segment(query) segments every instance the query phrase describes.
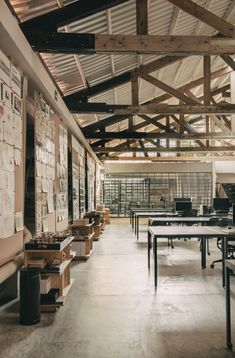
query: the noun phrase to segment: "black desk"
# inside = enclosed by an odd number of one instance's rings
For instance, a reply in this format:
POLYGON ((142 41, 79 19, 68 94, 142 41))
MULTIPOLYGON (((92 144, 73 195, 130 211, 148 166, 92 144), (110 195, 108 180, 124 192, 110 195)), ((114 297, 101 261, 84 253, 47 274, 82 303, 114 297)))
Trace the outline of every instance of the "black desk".
POLYGON ((225 264, 226 270, 226 278, 225 282, 226 288, 226 344, 228 349, 232 350, 231 328, 231 306, 230 287, 230 277, 231 273, 235 273, 235 260, 226 260, 225 264))
POLYGON ((201 257, 201 265, 202 269, 206 267, 206 239, 217 238, 222 238, 222 268, 223 272, 222 277, 222 283, 224 288, 225 282, 225 258, 227 258, 227 240, 230 235, 226 233, 226 229, 221 227, 216 226, 212 227, 206 226, 196 226, 198 227, 190 226, 158 226, 154 227, 148 227, 148 267, 150 271, 150 259, 151 241, 151 237, 153 237, 154 266, 154 279, 155 287, 157 287, 157 239, 160 238, 174 239, 181 238, 199 238, 202 240, 201 257))
POLYGON ((150 217, 149 220, 149 226, 168 225, 176 223, 183 224, 190 224, 190 225, 202 223, 200 224, 208 224, 211 218, 213 218, 214 217, 209 217, 199 216, 197 217, 163 217, 159 218, 155 217, 150 217))

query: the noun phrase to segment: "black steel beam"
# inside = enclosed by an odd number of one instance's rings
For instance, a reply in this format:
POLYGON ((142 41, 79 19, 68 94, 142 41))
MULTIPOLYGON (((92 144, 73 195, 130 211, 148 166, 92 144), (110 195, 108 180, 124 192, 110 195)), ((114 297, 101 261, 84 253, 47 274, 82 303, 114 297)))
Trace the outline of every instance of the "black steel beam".
POLYGON ((88 132, 99 130, 101 128, 102 128, 115 124, 128 118, 128 116, 124 115, 113 115, 97 122, 91 124, 81 128, 84 134, 85 134, 88 132))
POLYGON ((46 53, 72 54, 77 54, 75 53, 91 55, 96 53, 95 48, 95 35, 87 33, 86 34, 55 32, 33 30, 31 31, 25 31, 24 33, 27 39, 35 52, 46 53))
POLYGON ((88 132, 85 134, 86 138, 91 139, 107 139, 111 140, 120 139, 138 139, 136 140, 143 139, 173 139, 186 140, 209 139, 235 139, 235 135, 231 133, 216 132, 204 133, 193 132, 191 133, 182 133, 182 134, 174 132, 168 133, 170 132, 131 132, 127 131, 115 132, 107 132, 103 133, 97 132, 88 132))
MULTIPOLYGON (((200 147, 173 147, 165 148, 167 147, 162 148, 156 147, 145 147, 144 150, 141 148, 135 148, 133 147, 129 148, 125 146, 124 145, 123 151, 128 152, 144 152, 142 151, 151 152, 235 152, 235 146, 231 145, 232 146, 206 146, 202 148, 200 147)), ((115 147, 104 147, 106 148, 98 147, 93 147, 94 152, 99 153, 105 153, 120 152, 122 148, 123 147, 117 148, 117 146, 115 147)))
POLYGON ((73 3, 45 14, 39 16, 24 22, 20 25, 23 31, 33 30, 37 29, 44 30, 52 30, 56 31, 60 27, 64 26, 76 21, 80 20, 97 13, 120 4, 128 2, 128 0, 80 0, 73 3))

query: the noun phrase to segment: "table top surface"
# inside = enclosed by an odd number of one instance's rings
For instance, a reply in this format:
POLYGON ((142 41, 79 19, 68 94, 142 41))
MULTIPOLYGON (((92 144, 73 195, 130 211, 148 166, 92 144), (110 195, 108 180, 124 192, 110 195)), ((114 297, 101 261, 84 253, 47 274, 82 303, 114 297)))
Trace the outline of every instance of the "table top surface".
POLYGON ((153 211, 153 212, 157 211, 158 213, 158 211, 163 212, 161 211, 168 212, 172 212, 173 208, 167 208, 160 207, 156 208, 131 208, 130 211, 135 212, 135 211, 137 212, 141 211, 142 212, 149 211, 153 211))
MULTIPOLYGON (((169 237, 219 237, 232 236, 228 231, 226 227, 213 226, 196 226, 198 227, 192 226, 151 226, 147 228, 151 235, 155 235, 154 236, 163 238, 164 237, 168 238, 169 237)), ((233 232, 233 238, 235 235, 233 232)))
POLYGON ((165 217, 161 218, 157 217, 156 218, 151 217, 150 216, 149 221, 156 222, 209 222, 210 220, 215 218, 216 219, 229 218, 226 216, 223 217, 219 216, 210 216, 212 217, 204 216, 200 216, 196 217, 165 217))
POLYGON ((151 211, 147 212, 135 212, 136 216, 144 216, 148 217, 155 216, 153 217, 163 216, 167 216, 171 217, 172 216, 179 216, 179 214, 178 213, 174 213, 169 211, 169 212, 160 211, 156 213, 157 212, 151 211))

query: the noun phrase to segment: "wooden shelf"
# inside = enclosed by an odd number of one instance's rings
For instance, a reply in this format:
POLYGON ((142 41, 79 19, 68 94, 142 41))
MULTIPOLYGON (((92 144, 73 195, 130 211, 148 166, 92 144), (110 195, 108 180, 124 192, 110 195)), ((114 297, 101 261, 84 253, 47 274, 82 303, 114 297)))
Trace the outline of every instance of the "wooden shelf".
POLYGON ((92 249, 89 254, 82 256, 76 256, 75 255, 74 260, 84 260, 84 261, 89 259, 91 255, 92 255, 94 250, 92 249))
POLYGON ((34 260, 38 257, 42 258, 46 261, 48 268, 44 268, 41 272, 41 276, 50 276, 51 280, 50 289, 59 289, 59 295, 60 295, 54 304, 45 304, 41 305, 41 310, 49 312, 55 312, 60 306, 64 304, 65 298, 73 282, 70 276, 71 266, 71 262, 74 258, 76 253, 73 251, 71 251, 71 244, 74 238, 75 237, 71 236, 60 242, 61 245, 57 246, 57 250, 52 250, 43 248, 32 250, 31 246, 29 250, 25 249, 24 256, 24 266, 27 268, 29 264, 30 260, 34 260), (54 271, 52 265, 50 269, 50 263, 55 260, 58 260, 59 264, 56 266, 54 271))
POLYGON ((63 296, 59 296, 54 304, 46 304, 40 305, 42 313, 43 312, 53 312, 57 311, 60 307, 64 305, 66 300, 66 297, 74 282, 74 279, 71 279, 70 282, 70 284, 64 288, 63 292, 63 296))

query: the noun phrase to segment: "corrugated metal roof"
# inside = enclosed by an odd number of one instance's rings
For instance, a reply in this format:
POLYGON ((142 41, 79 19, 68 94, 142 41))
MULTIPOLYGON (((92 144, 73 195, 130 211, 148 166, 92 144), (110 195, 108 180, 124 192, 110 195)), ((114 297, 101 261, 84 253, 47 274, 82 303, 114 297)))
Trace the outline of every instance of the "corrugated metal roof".
MULTIPOLYGON (((91 86, 104 81, 124 72, 134 69, 141 63, 149 63, 160 56, 148 55, 141 56, 135 55, 103 55, 83 56, 47 54, 43 56, 44 60, 61 90, 65 95, 79 90, 86 87, 87 83, 91 86)), ((168 34, 183 35, 206 35, 210 36, 216 34, 215 30, 175 7, 166 0, 148 0, 149 10, 149 34, 155 34, 164 35, 168 34)), ((61 30, 75 32, 129 34, 136 34, 136 0, 130 0, 128 2, 101 12, 71 24, 61 30)), ((191 56, 190 58, 173 64, 151 74, 166 83, 176 88, 203 75, 203 66, 202 57, 191 56)), ((10 0, 20 20, 25 21, 30 18, 58 8, 58 3, 66 5, 75 0, 21 0, 10 0)), ((235 23, 235 11, 234 0, 194 0, 194 2, 208 9, 217 15, 235 23)), ((131 104, 131 88, 130 84, 126 84, 93 97, 91 101, 121 104, 131 104)), ((164 92, 145 81, 141 80, 140 104, 162 94, 164 92)), ((106 117, 101 115, 75 115, 76 119, 81 127, 106 117)), ((218 56, 212 58, 212 72, 225 64, 218 56)), ((211 82, 217 86, 228 82, 228 75, 211 82)), ((202 85, 194 93, 198 95, 202 94, 202 85)), ((119 129, 126 126, 125 120, 119 124, 119 129)), ((116 129, 118 125, 114 125, 110 128, 116 129)))

